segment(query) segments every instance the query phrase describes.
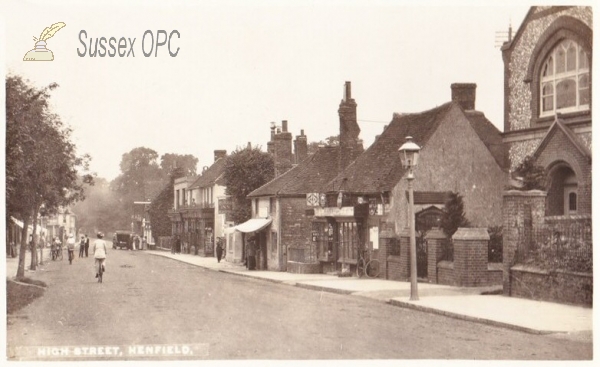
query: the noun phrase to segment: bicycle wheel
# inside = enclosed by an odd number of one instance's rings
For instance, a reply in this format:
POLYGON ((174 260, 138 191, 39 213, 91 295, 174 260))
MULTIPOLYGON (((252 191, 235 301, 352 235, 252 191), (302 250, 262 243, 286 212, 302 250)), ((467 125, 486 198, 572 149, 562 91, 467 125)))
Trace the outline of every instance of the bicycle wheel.
POLYGON ((380 270, 380 265, 379 260, 375 259, 371 259, 367 264, 365 268, 365 272, 368 277, 371 278, 376 278, 379 276, 380 270))
POLYGON ((356 271, 357 278, 358 277, 362 277, 365 271, 365 261, 363 258, 359 258, 357 262, 356 271))
POLYGON ((103 271, 102 266, 102 262, 100 261, 98 261, 99 265, 98 272, 98 282, 101 283, 102 283, 103 271))

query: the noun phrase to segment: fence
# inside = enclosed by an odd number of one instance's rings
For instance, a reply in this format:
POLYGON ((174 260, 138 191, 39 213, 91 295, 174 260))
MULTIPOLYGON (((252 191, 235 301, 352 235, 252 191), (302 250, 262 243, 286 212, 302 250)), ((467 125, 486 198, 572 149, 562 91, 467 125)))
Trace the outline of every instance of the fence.
POLYGON ((592 232, 591 222, 574 222, 547 223, 541 226, 532 228, 526 228, 520 232, 515 256, 516 262, 520 264, 533 265, 543 269, 550 270, 558 269, 579 272, 591 273, 593 269, 592 232))
POLYGON ((288 248, 288 261, 298 262, 303 263, 312 263, 317 261, 316 251, 312 248, 288 248))

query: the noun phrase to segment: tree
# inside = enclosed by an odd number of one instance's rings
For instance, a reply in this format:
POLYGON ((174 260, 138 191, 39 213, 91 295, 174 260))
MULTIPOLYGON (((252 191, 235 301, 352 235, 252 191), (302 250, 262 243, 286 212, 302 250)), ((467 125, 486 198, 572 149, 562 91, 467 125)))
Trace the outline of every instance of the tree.
POLYGON ((259 147, 249 147, 244 149, 238 149, 230 154, 226 159, 224 177, 227 183, 226 190, 226 194, 232 197, 233 208, 231 218, 236 223, 241 223, 251 218, 251 201, 246 197, 249 193, 273 179, 275 174, 273 157, 269 154, 261 151, 259 147))
POLYGON ((170 175, 175 167, 181 169, 181 172, 185 177, 194 176, 197 174, 197 167, 198 159, 192 155, 181 155, 170 153, 168 153, 161 156, 161 160, 160 167, 166 175, 170 175))
POLYGON ((151 202, 149 209, 150 222, 152 227, 152 234, 154 237, 156 243, 158 243, 158 238, 164 236, 170 236, 172 228, 170 219, 167 214, 173 205, 173 198, 174 182, 176 178, 185 176, 185 168, 178 166, 171 172, 169 182, 163 189, 151 202))
POLYGON ((445 203, 445 206, 442 217, 441 224, 442 229, 449 238, 456 232, 459 227, 467 227, 470 225, 468 220, 466 218, 464 210, 463 197, 457 193, 451 192, 445 203))
POLYGON ((76 156, 76 146, 70 141, 71 129, 65 126, 57 115, 50 112, 48 101, 51 91, 58 86, 54 83, 42 89, 35 88, 18 76, 8 76, 6 80, 6 120, 7 126, 6 149, 7 153, 6 164, 7 187, 6 191, 7 213, 23 220, 23 226, 17 278, 23 278, 25 267, 25 252, 27 248, 27 233, 30 222, 33 222, 32 270, 37 263, 37 236, 35 236, 39 211, 43 207, 46 213, 53 213, 61 206, 67 206, 84 198, 84 185, 93 184, 93 177, 88 174, 80 175, 79 170, 87 171, 90 156, 76 156))
MULTIPOLYGON (((166 176, 161 170, 158 164, 158 153, 150 148, 143 147, 133 148, 130 152, 123 154, 120 164, 121 174, 112 183, 112 187, 120 194, 130 202, 137 201, 144 201, 156 195, 164 184, 166 180, 166 176)), ((129 202, 124 204, 130 204, 129 202)))
POLYGON ((518 189, 526 191, 531 190, 546 190, 546 181, 547 173, 545 168, 536 164, 535 158, 533 156, 529 155, 517 166, 514 172, 514 176, 519 177, 522 181, 523 186, 518 189))
POLYGON ((319 146, 323 145, 324 146, 335 146, 339 145, 339 135, 335 135, 333 136, 327 137, 324 142, 323 140, 316 142, 312 142, 308 144, 308 154, 312 154, 316 152, 319 146))

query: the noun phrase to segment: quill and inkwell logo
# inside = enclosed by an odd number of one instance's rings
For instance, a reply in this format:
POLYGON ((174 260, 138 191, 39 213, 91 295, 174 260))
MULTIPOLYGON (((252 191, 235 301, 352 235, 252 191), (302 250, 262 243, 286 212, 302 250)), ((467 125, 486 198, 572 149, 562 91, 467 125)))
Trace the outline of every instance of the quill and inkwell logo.
POLYGON ((52 51, 46 48, 47 42, 46 42, 49 38, 53 37, 56 32, 67 25, 63 22, 53 23, 50 27, 46 27, 42 32, 39 38, 34 37, 35 44, 35 48, 27 52, 22 61, 54 61, 54 56, 52 51))

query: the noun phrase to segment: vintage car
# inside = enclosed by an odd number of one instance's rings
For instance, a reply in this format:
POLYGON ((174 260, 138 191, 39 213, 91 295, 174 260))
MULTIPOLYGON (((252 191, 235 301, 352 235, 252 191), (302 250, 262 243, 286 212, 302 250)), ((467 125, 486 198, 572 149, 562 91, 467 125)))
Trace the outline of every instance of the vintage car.
POLYGON ((132 249, 133 237, 134 239, 135 233, 129 231, 117 230, 114 235, 113 238, 113 248, 117 249, 132 249))

